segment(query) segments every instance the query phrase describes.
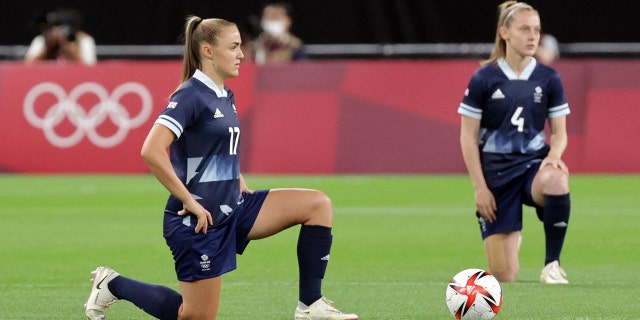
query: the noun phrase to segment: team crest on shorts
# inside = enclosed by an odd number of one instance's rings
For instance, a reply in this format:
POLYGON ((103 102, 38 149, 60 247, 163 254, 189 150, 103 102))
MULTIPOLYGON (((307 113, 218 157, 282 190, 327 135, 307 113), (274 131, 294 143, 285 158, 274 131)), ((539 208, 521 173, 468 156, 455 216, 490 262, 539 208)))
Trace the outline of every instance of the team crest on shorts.
POLYGON ((209 257, 205 254, 204 254, 200 257, 202 261, 200 263, 202 271, 209 271, 211 263, 209 257))

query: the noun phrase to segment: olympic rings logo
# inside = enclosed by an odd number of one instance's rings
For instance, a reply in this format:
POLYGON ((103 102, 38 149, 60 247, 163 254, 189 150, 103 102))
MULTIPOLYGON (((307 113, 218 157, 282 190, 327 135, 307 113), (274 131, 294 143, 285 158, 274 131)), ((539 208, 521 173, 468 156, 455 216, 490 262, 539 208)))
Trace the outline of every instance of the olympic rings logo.
POLYGON ((152 111, 152 97, 146 87, 136 82, 129 82, 121 84, 110 95, 104 87, 97 83, 89 82, 82 83, 71 90, 68 95, 60 85, 50 82, 44 82, 33 87, 24 98, 23 111, 28 122, 36 128, 42 129, 47 140, 56 147, 69 148, 80 142, 85 136, 95 145, 102 148, 110 148, 118 145, 125 139, 129 131, 142 125, 147 121, 152 111), (121 98, 128 94, 134 94, 141 98, 141 107, 139 113, 132 117, 126 107, 119 102, 121 98), (46 110, 43 116, 37 115, 35 106, 37 98, 48 94, 53 95, 58 101, 46 110), (93 94, 98 98, 99 102, 90 108, 88 112, 77 102, 85 94, 93 94), (72 133, 64 136, 58 134, 54 129, 66 119, 76 128, 72 133), (97 128, 106 121, 108 120, 117 127, 116 133, 104 136, 97 132, 97 128))

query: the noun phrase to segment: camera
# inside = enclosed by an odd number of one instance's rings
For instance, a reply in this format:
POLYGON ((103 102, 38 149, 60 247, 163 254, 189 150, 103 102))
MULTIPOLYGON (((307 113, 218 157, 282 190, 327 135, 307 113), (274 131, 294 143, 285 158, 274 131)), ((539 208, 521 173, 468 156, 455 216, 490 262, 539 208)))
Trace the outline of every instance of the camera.
POLYGON ((72 42, 76 40, 75 32, 76 32, 72 26, 68 25, 59 25, 59 33, 61 37, 65 39, 69 42, 72 42))
POLYGON ((82 16, 78 11, 71 9, 59 9, 47 13, 40 22, 41 29, 44 31, 49 30, 53 27, 57 27, 60 36, 70 42, 76 41, 76 34, 82 22, 82 16))

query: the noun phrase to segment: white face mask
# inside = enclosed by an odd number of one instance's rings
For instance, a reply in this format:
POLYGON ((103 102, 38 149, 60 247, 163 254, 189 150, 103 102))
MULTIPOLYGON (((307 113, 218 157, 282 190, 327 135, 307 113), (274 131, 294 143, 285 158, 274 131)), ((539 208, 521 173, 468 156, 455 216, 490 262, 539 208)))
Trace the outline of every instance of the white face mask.
POLYGON ((261 24, 262 27, 265 32, 274 37, 278 37, 286 33, 286 28, 285 23, 281 21, 271 20, 264 20, 261 24))

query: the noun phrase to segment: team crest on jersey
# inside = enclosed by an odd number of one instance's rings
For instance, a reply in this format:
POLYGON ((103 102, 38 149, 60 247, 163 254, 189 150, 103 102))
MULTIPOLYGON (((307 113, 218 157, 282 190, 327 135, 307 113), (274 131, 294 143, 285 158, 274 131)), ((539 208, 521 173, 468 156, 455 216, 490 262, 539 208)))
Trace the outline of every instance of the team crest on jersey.
POLYGON ((534 99, 534 103, 541 103, 542 97, 543 96, 542 89, 540 86, 537 86, 533 95, 534 99))
POLYGON ((171 101, 167 106, 167 108, 175 109, 178 103, 179 102, 171 101))
POLYGON ((214 118, 218 119, 219 118, 223 118, 224 116, 224 115, 217 107, 216 110, 214 114, 214 118))

